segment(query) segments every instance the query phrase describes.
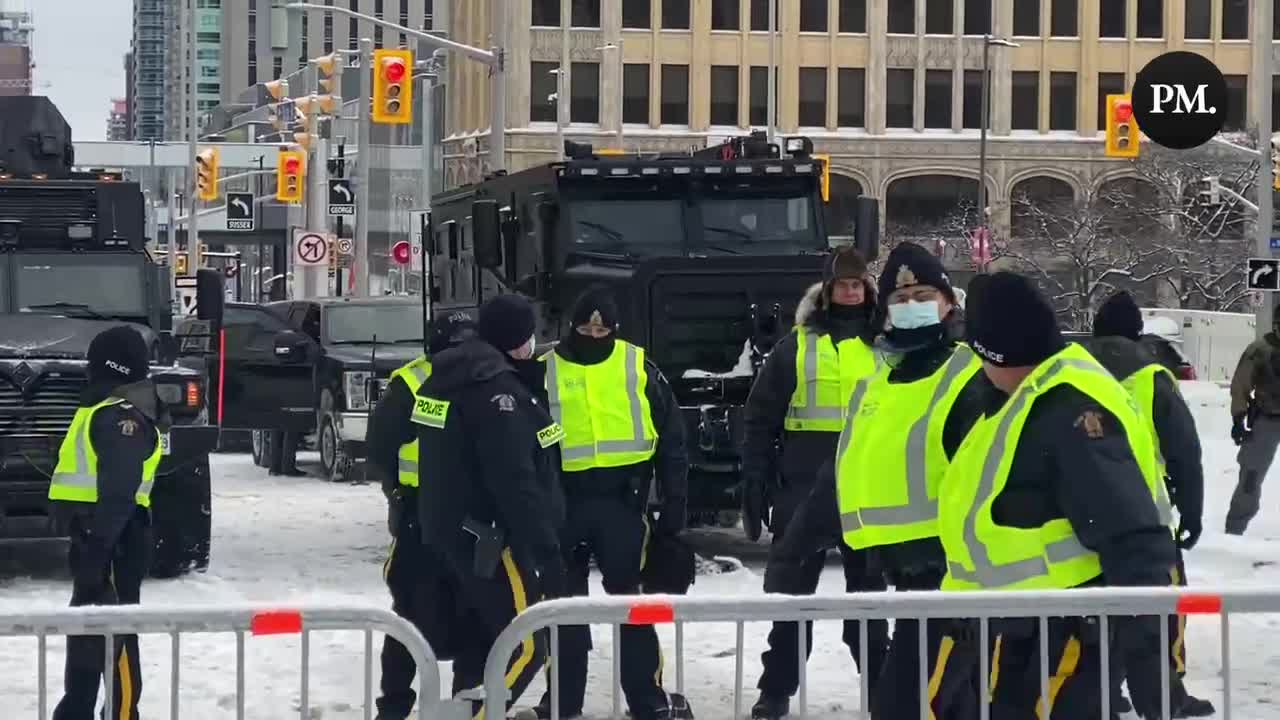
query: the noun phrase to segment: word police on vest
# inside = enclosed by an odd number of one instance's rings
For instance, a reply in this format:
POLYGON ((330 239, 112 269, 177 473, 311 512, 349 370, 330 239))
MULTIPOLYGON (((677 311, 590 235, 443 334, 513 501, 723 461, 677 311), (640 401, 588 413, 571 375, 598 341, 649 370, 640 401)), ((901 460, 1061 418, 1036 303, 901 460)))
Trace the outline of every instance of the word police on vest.
POLYGON ((1163 54, 1153 59, 1136 74, 1131 94, 1133 110, 1139 128, 1144 135, 1159 145, 1176 150, 1192 149, 1208 142, 1223 128, 1229 105, 1225 78, 1212 61, 1197 53, 1178 51, 1163 54))
POLYGON ((411 417, 412 422, 436 428, 444 428, 450 403, 448 401, 419 396, 415 400, 414 408, 411 417))

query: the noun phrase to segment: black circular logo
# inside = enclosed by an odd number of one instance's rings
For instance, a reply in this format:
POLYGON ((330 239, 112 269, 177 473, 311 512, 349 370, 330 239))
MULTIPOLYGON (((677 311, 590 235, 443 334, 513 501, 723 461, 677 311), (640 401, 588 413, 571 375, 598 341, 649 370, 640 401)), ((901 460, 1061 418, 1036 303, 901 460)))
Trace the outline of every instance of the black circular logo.
POLYGON ((1137 74, 1131 94, 1132 110, 1142 133, 1158 144, 1168 148, 1181 150, 1194 148, 1208 142, 1222 129, 1228 109, 1226 83, 1221 71, 1207 57, 1191 52, 1177 51, 1163 54, 1153 59, 1137 74))

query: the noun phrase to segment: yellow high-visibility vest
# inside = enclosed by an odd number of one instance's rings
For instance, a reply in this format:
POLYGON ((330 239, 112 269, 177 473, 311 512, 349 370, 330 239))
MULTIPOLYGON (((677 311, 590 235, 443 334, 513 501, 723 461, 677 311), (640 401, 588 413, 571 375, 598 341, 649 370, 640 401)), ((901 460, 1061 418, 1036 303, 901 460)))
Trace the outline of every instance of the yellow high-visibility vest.
POLYGON ((852 338, 833 343, 829 334, 820 334, 805 328, 797 328, 796 366, 795 371, 796 382, 783 428, 789 431, 839 432, 843 429, 848 400, 858 381, 873 374, 880 365, 879 355, 860 339, 852 338))
POLYGON ((1054 519, 1037 528, 1017 528, 996 524, 991 509, 1006 485, 1021 434, 1036 399, 1059 385, 1071 385, 1090 397, 1119 420, 1153 498, 1159 483, 1151 435, 1143 426, 1132 397, 1083 347, 1073 343, 1038 366, 1021 384, 997 413, 976 423, 953 458, 940 487, 939 528, 949 567, 942 590, 1013 589, 1067 589, 1088 582, 1102 573, 1099 557, 1081 543, 1066 518, 1054 519))
POLYGON ((619 339, 608 358, 600 363, 584 365, 568 361, 553 350, 540 359, 547 364, 545 382, 552 417, 564 432, 560 441, 562 470, 577 471, 605 467, 623 467, 647 461, 655 454, 657 435, 645 389, 647 384, 643 349, 619 339))
MULTIPOLYGON (((90 434, 92 417, 103 408, 125 403, 123 399, 110 397, 92 406, 79 408, 74 415, 67 434, 60 447, 58 458, 51 480, 48 496, 48 500, 88 503, 96 503, 98 499, 98 457, 90 434)), ((143 463, 142 480, 134 496, 138 506, 150 508, 150 496, 162 454, 159 431, 153 429, 155 446, 152 453, 143 463)))
POLYGON ((1160 480, 1157 487, 1158 493, 1156 500, 1162 523, 1173 526, 1173 508, 1164 479, 1167 473, 1167 463, 1160 449, 1159 437, 1156 430, 1154 414, 1155 380, 1158 375, 1165 374, 1172 382, 1176 390, 1179 382, 1170 370, 1157 363, 1152 363, 1121 379, 1121 383, 1134 399, 1142 422, 1151 435, 1157 462, 1157 470, 1160 480))
MULTIPOLYGON (((413 441, 401 445, 398 452, 398 481, 401 486, 419 487, 419 444, 416 437, 413 441)), ((412 395, 416 395, 417 391, 430 376, 432 371, 432 366, 425 356, 421 356, 396 370, 390 375, 390 379, 400 378, 407 386, 412 395)))
POLYGON ((958 347, 949 360, 928 377, 909 383, 890 383, 888 367, 859 382, 850 399, 848 417, 837 448, 837 492, 844 542, 854 549, 890 545, 938 536, 938 486, 949 464, 942 440, 946 419, 965 385, 982 368, 979 358, 966 346, 958 347))

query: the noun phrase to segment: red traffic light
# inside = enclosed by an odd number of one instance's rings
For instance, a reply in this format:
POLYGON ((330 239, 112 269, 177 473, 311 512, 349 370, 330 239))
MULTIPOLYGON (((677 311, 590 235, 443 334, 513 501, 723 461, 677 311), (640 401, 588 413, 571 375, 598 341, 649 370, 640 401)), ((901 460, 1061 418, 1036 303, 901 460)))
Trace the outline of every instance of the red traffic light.
POLYGON ((300 160, 296 158, 288 158, 285 162, 284 168, 287 173, 291 174, 295 174, 299 172, 301 164, 300 160))
POLYGON ((403 240, 394 244, 392 250, 392 256, 396 263, 404 266, 410 262, 412 254, 412 250, 409 242, 403 240))
POLYGON ((384 79, 390 83, 399 83, 405 78, 406 72, 406 64, 401 58, 388 58, 384 60, 382 69, 384 79))
POLYGON ((1125 101, 1121 101, 1114 104, 1114 113, 1116 121, 1121 123, 1128 122, 1131 118, 1133 114, 1133 110, 1131 102, 1125 101))

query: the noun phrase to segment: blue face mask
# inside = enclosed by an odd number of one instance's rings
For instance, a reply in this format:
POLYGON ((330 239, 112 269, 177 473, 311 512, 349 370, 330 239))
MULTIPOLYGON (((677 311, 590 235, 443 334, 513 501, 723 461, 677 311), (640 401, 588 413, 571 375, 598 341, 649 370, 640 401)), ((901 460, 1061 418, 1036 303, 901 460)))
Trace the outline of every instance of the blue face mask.
POLYGON ((929 327, 940 323, 939 307, 936 299, 924 302, 911 301, 904 303, 889 304, 888 313, 890 324, 894 329, 907 330, 929 327))

